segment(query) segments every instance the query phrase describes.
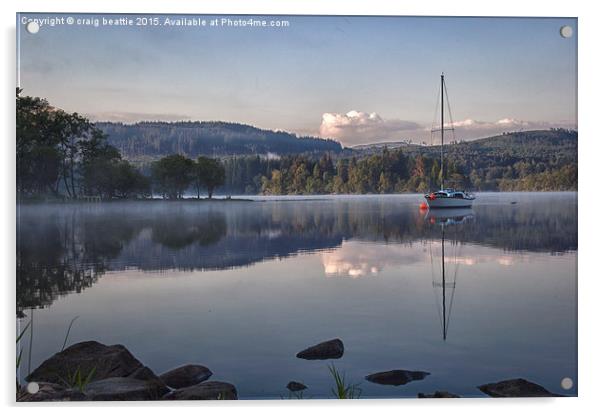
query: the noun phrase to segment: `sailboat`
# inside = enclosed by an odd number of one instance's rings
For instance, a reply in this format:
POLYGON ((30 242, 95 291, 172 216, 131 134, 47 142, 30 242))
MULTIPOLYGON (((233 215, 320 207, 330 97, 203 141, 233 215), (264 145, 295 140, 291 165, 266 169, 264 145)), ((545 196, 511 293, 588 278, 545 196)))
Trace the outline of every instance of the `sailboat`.
MULTIPOLYGON (((444 187, 444 130, 453 130, 453 121, 448 129, 445 128, 444 119, 444 104, 447 94, 445 84, 444 75, 442 72, 441 77, 441 90, 440 94, 441 98, 440 109, 441 112, 440 119, 441 124, 439 129, 432 128, 431 133, 440 131, 441 139, 440 159, 441 173, 441 183, 440 190, 428 193, 424 195, 429 209, 434 208, 464 208, 471 207, 476 196, 466 192, 444 187)), ((449 98, 448 100, 448 110, 449 108, 449 98)), ((451 110, 450 113, 451 120, 451 110)))

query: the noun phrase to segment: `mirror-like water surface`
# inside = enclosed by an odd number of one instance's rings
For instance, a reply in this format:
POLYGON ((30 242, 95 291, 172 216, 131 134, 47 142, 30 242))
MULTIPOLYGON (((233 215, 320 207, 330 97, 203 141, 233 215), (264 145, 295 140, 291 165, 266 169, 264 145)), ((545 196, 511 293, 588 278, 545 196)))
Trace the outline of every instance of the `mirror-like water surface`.
POLYGON ((332 196, 308 198, 260 198, 244 202, 133 202, 98 204, 20 206, 18 213, 17 304, 21 325, 33 319, 33 342, 25 335, 22 376, 60 349, 70 320, 78 315, 68 342, 94 339, 107 344, 122 343, 157 374, 186 363, 203 363, 214 372, 212 379, 233 382, 242 398, 278 398, 289 395, 285 387, 291 379, 306 383, 305 397, 329 397, 332 381, 326 366, 333 361, 351 382, 361 382, 362 397, 410 397, 443 389, 464 396, 484 396, 475 386, 521 376, 560 394, 577 394, 577 296, 576 291, 577 193, 480 194, 472 210, 427 214, 418 210, 420 196, 332 196), (432 373, 426 379, 398 387, 377 385, 363 379, 367 374, 394 369, 422 370, 432 373), (307 346, 337 337, 346 344, 343 358, 332 361, 304 361, 294 355, 307 346), (574 388, 566 392, 559 386, 564 376, 575 380, 574 388))

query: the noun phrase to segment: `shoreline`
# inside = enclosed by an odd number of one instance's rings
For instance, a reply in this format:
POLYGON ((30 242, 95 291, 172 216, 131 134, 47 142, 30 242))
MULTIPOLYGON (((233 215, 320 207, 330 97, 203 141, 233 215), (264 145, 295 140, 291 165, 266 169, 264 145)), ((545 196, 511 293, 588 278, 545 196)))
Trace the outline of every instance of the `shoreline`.
MULTIPOLYGON (((56 204, 101 204, 127 202, 167 202, 171 203, 175 202, 200 203, 229 202, 250 202, 279 201, 299 200, 308 201, 318 201, 327 200, 333 197, 363 197, 361 196, 376 197, 409 196, 415 195, 420 197, 424 193, 414 192, 404 192, 402 193, 360 193, 362 194, 348 193, 302 194, 246 195, 234 196, 223 196, 215 197, 210 199, 206 197, 202 198, 188 197, 177 199, 150 198, 128 199, 97 199, 93 200, 79 199, 75 200, 71 199, 47 199, 43 200, 35 199, 24 199, 16 201, 17 205, 56 204)), ((530 193, 545 194, 552 194, 557 193, 568 194, 572 193, 577 194, 578 190, 563 190, 541 191, 534 190, 524 191, 487 191, 475 192, 476 195, 483 194, 487 195, 500 194, 526 194, 530 193)))

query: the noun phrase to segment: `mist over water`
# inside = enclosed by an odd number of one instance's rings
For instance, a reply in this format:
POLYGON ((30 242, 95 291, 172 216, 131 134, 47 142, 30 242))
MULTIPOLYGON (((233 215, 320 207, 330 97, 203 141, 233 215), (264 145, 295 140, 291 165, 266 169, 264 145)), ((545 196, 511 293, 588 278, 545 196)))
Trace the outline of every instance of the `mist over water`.
MULTIPOLYGON (((343 358, 332 362, 353 382, 361 382, 362 397, 413 397, 419 392, 446 390, 464 396, 483 396, 475 386, 515 377, 524 377, 555 392, 574 396, 577 387, 565 392, 559 385, 562 378, 571 376, 577 385, 576 289, 577 193, 495 193, 479 195, 473 210, 438 213, 419 212, 419 195, 284 197, 258 197, 253 201, 120 202, 100 204, 22 205, 18 207, 17 310, 26 314, 21 323, 34 319, 31 369, 60 349, 70 319, 79 316, 71 332, 70 343, 92 339, 108 344, 123 344, 156 374, 186 363, 206 364, 214 373, 212 379, 235 383, 241 398, 279 398, 288 394, 285 385, 292 379, 307 384, 306 397, 329 397, 332 384, 327 367, 330 361, 305 361, 294 357, 297 352, 313 344, 339 336, 346 346, 343 358), (394 369, 430 371, 428 378, 397 387, 372 384, 363 379, 367 374, 394 369), (442 283, 442 267, 448 280, 442 283)), ((26 376, 30 357, 27 346, 21 375, 26 376)))

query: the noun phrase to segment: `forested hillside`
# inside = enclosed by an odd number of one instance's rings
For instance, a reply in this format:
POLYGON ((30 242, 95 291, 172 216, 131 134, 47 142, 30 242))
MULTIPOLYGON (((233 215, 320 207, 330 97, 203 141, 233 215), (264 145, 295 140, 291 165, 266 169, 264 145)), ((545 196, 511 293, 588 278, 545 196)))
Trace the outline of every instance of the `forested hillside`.
MULTIPOLYGON (((562 129, 551 129, 547 130, 537 130, 505 133, 500 135, 469 141, 455 142, 444 146, 445 156, 480 157, 485 155, 498 156, 506 156, 522 158, 540 157, 545 158, 559 153, 564 156, 568 156, 572 160, 577 158, 577 131, 562 129)), ((408 142, 379 143, 362 145, 352 147, 356 154, 369 155, 381 152, 385 145, 389 150, 400 148, 407 154, 439 154, 441 148, 437 145, 427 146, 412 144, 408 142)))
MULTIPOLYGON (((464 175, 468 175, 468 183, 471 188, 478 190, 557 190, 576 189, 577 175, 577 131, 561 129, 550 129, 508 133, 478 140, 454 143, 444 146, 445 160, 453 168, 458 167, 464 175)), ((423 146, 404 143, 391 143, 393 147, 401 150, 410 157, 420 156, 435 159, 439 157, 440 146, 423 146)), ((363 146, 355 150, 357 157, 362 158, 382 153, 382 147, 379 143, 372 146, 363 146)))
MULTIPOLYGON (((123 157, 141 167, 144 174, 150 174, 150 162, 171 154, 181 154, 194 159, 199 155, 207 155, 221 159, 225 168, 225 185, 217 192, 228 194, 299 194, 421 192, 439 187, 440 174, 439 147, 418 145, 407 142, 367 145, 344 149, 337 141, 314 138, 298 138, 293 134, 258 129, 247 125, 218 122, 143 122, 132 125, 109 123, 97 123, 96 127, 106 132, 108 141, 120 151, 123 157)), ((577 185, 577 132, 563 129, 553 129, 510 133, 488 138, 444 145, 445 161, 444 172, 447 185, 476 191, 545 190, 575 190, 577 185)))
MULTIPOLYGON (((441 170, 440 163, 440 148, 436 146, 422 146, 405 144, 392 150, 381 146, 364 146, 358 150, 347 149, 339 154, 325 154, 319 157, 303 155, 287 156, 273 161, 258 157, 234 157, 223 160, 226 171, 225 192, 237 193, 296 194, 422 192, 439 187, 441 170)), ((558 129, 510 133, 494 137, 444 146, 445 158, 444 174, 446 186, 477 191, 516 191, 577 190, 577 132, 558 129)))
POLYGON ((288 132, 264 130, 243 124, 220 122, 143 122, 132 124, 98 122, 95 126, 108 135, 108 142, 119 150, 123 157, 132 161, 146 161, 155 160, 170 154, 179 154, 192 158, 196 158, 201 155, 216 157, 235 155, 273 154, 278 155, 305 153, 339 152, 343 149, 338 141, 309 137, 299 137, 288 132))

